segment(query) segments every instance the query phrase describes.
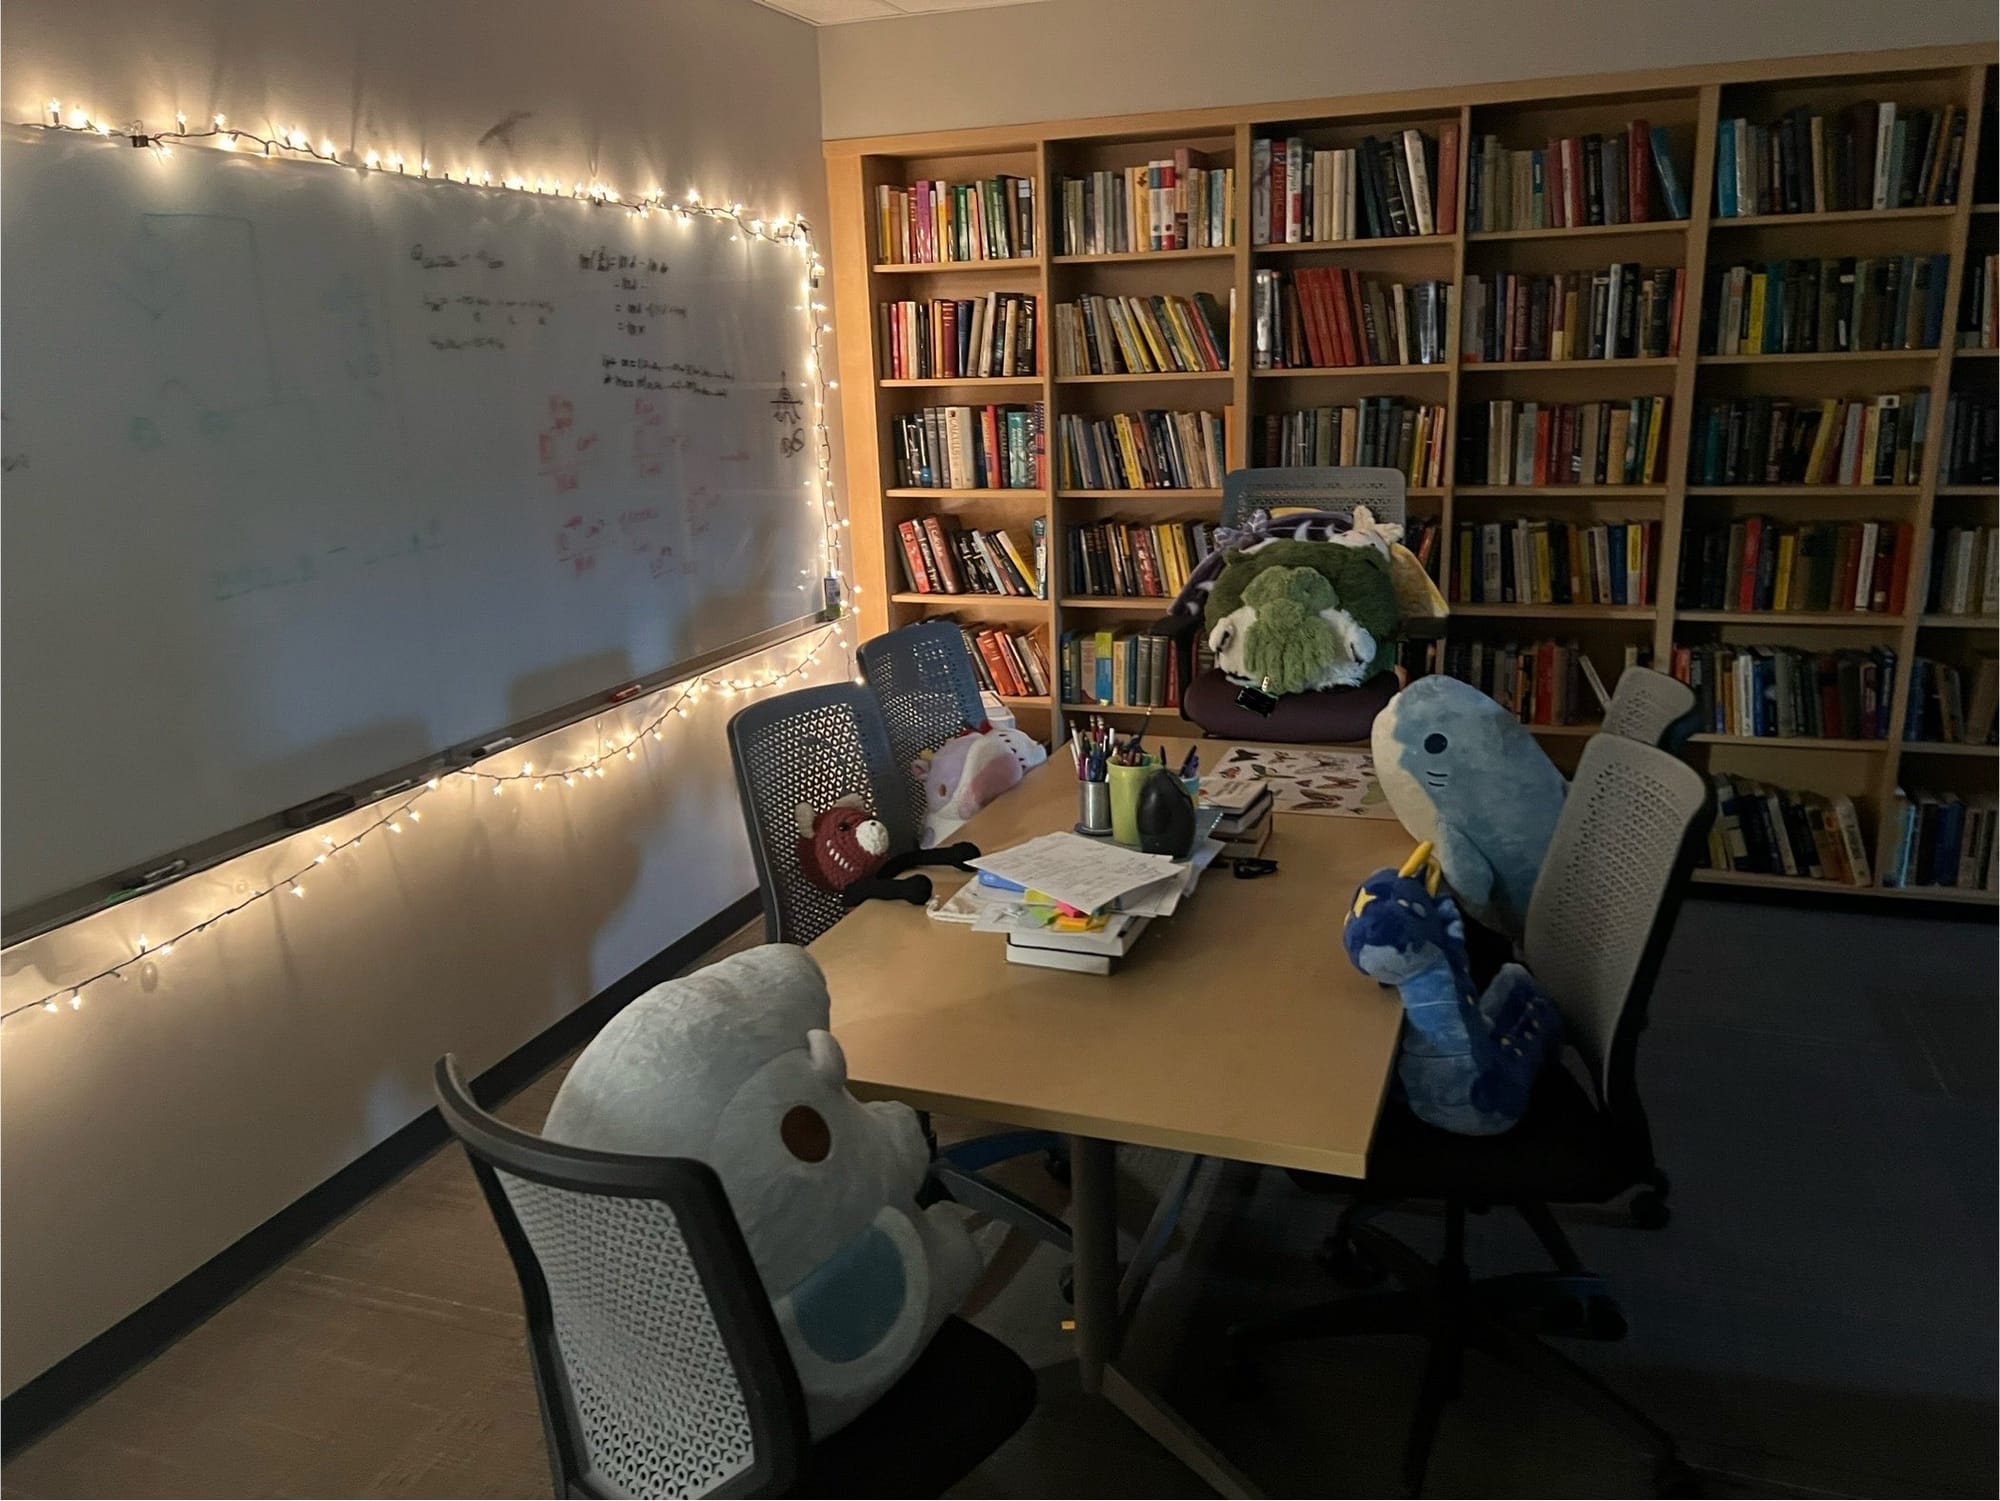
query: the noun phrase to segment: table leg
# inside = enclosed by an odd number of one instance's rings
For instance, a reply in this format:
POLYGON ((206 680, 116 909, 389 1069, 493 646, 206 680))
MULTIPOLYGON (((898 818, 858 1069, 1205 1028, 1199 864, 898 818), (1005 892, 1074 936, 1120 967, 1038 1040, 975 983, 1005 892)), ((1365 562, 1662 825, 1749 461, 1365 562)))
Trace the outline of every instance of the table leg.
POLYGON ((1073 1257, 1074 1316, 1082 1390, 1093 1395, 1102 1392, 1105 1368, 1116 1355, 1119 1342, 1117 1217, 1114 1143, 1106 1140, 1079 1136, 1072 1141, 1070 1213, 1073 1257))

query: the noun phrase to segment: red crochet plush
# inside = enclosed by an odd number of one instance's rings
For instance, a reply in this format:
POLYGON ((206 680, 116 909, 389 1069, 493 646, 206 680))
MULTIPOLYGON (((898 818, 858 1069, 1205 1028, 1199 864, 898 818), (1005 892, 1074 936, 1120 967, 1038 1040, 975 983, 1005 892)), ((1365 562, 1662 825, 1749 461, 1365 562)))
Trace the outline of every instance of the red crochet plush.
POLYGON ((876 897, 893 898, 919 904, 930 898, 932 888, 929 878, 920 874, 903 874, 913 867, 932 864, 959 864, 979 853, 977 846, 962 842, 940 849, 920 849, 891 854, 888 827, 870 811, 861 795, 852 794, 817 812, 807 804, 797 808, 797 856, 801 874, 817 888, 839 894, 847 907, 876 897))

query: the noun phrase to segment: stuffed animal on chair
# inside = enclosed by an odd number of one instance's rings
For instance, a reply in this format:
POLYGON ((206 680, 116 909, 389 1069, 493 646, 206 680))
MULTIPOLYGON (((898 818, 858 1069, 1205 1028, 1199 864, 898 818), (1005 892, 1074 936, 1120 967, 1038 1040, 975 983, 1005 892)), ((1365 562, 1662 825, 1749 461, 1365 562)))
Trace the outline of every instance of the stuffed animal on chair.
POLYGON ((921 1211, 914 1199, 928 1172, 929 1149, 914 1111, 898 1102, 859 1102, 847 1091, 845 1057, 829 1026, 829 997, 818 966, 801 947, 768 944, 651 989, 616 1015, 581 1053, 559 1090, 543 1130, 550 1140, 589 1149, 699 1159, 720 1176, 799 1374, 813 1436, 821 1439, 863 1411, 907 1370, 980 1275, 980 1258, 956 1209, 943 1203, 921 1211))
POLYGON ((1019 783, 1027 772, 1048 759, 1046 746, 1017 730, 990 730, 961 734, 912 764, 911 772, 924 781, 926 801, 921 837, 926 845, 939 846, 984 806, 1019 783))
POLYGON ((1487 1135, 1509 1130, 1521 1117, 1546 1059, 1561 1053, 1561 1015, 1527 970, 1517 963, 1504 964, 1482 995, 1475 991, 1466 953, 1464 923, 1448 892, 1442 891, 1431 844, 1420 844, 1401 870, 1385 868, 1368 877, 1358 889, 1342 932, 1343 947, 1359 972, 1398 989, 1405 1017, 1396 1076, 1413 1113, 1429 1124, 1458 1134, 1487 1135))
POLYGON ((1524 930, 1528 905, 1567 793, 1567 783, 1528 730, 1503 705, 1471 685, 1443 674, 1416 680, 1391 699, 1371 727, 1373 760, 1379 783, 1398 819, 1412 836, 1433 845, 1445 880, 1466 912, 1494 931, 1517 940, 1524 930))
POLYGON ((933 894, 929 877, 921 874, 904 874, 919 865, 949 864, 959 866, 980 853, 977 846, 963 841, 943 848, 926 847, 892 855, 888 827, 869 810, 860 794, 851 794, 818 811, 803 803, 796 810, 798 837, 797 856, 801 875, 820 889, 839 894, 848 908, 878 897, 921 905, 933 894))

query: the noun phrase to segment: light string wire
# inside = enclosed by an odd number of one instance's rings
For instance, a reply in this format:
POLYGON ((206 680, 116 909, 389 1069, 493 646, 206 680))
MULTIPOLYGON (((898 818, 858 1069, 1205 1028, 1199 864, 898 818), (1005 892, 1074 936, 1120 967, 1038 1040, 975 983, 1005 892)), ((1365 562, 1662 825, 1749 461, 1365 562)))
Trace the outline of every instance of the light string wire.
MULTIPOLYGON (((683 226, 699 218, 728 222, 746 239, 792 246, 806 263, 803 306, 811 333, 806 359, 816 477, 803 482, 820 517, 824 605, 839 621, 848 618, 847 600, 863 592, 848 574, 842 532, 850 527, 836 494, 826 394, 839 383, 826 375, 822 344, 832 333, 817 293, 826 271, 804 217, 781 215, 771 219, 748 213, 742 204, 708 204, 691 188, 683 200, 671 200, 659 188, 629 199, 599 180, 575 180, 566 194, 556 178, 509 176, 500 181, 475 166, 433 175, 430 157, 419 155, 415 168, 397 151, 341 155, 328 137, 315 146, 307 133, 296 127, 269 135, 228 125, 226 115, 216 112, 207 126, 190 129, 186 114, 177 112, 174 130, 150 129, 137 119, 122 127, 51 98, 35 129, 126 140, 167 160, 178 143, 210 143, 210 149, 233 151, 253 146, 265 158, 310 160, 364 174, 383 173, 414 181, 541 197, 567 197, 594 208, 622 209, 640 218, 671 217, 683 226)), ((840 623, 830 624, 793 668, 744 677, 694 677, 636 732, 620 740, 594 729, 592 754, 575 764, 538 770, 526 760, 518 772, 496 774, 471 765, 435 775, 349 837, 320 836, 321 848, 309 863, 244 896, 234 904, 155 943, 140 934, 134 955, 0 1011, 0 1023, 29 1012, 58 1013, 82 1008, 88 988, 109 981, 125 982, 130 968, 167 957, 180 945, 281 892, 304 898, 306 879, 337 856, 357 851, 369 834, 403 835, 422 821, 421 802, 456 778, 491 787, 491 796, 502 796, 510 784, 528 783, 539 792, 553 779, 566 787, 608 775, 607 762, 634 761, 644 741, 660 742, 668 719, 689 717, 689 706, 711 692, 725 698, 777 686, 808 673, 836 635, 851 650, 840 623)), ((801 593, 814 588, 813 568, 802 568, 801 593)))
POLYGON ((419 804, 456 779, 490 786, 492 796, 502 796, 509 784, 527 782, 538 792, 551 780, 573 788, 579 779, 602 779, 610 774, 606 762, 635 761, 644 743, 664 741, 664 727, 670 719, 690 717, 688 706, 709 692, 728 698, 778 686, 809 673, 841 627, 829 624, 799 662, 785 671, 770 669, 755 677, 718 678, 696 677, 661 694, 674 696, 625 738, 606 738, 593 727, 593 753, 571 765, 538 769, 526 761, 519 772, 496 775, 474 766, 439 773, 407 794, 385 800, 390 806, 347 838, 320 835, 320 848, 309 862, 255 890, 224 909, 155 943, 140 934, 134 955, 0 1011, 0 1023, 35 1009, 51 1013, 82 1008, 85 989, 104 981, 126 981, 131 967, 170 956, 179 946, 250 907, 282 893, 305 897, 305 880, 340 855, 358 850, 368 836, 386 829, 393 838, 411 832, 425 817, 419 804))

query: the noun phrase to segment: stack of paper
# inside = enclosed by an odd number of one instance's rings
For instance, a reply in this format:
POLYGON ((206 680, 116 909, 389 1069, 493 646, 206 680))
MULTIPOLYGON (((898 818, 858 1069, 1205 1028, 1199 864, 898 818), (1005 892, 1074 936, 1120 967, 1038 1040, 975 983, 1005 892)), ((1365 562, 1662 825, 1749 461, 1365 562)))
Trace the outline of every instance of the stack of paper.
POLYGON ((1183 877, 1186 869, 1166 856, 1144 854, 1105 840, 1092 839, 1069 832, 1055 832, 968 862, 975 868, 1086 914, 1109 909, 1121 898, 1171 878, 1183 877))

